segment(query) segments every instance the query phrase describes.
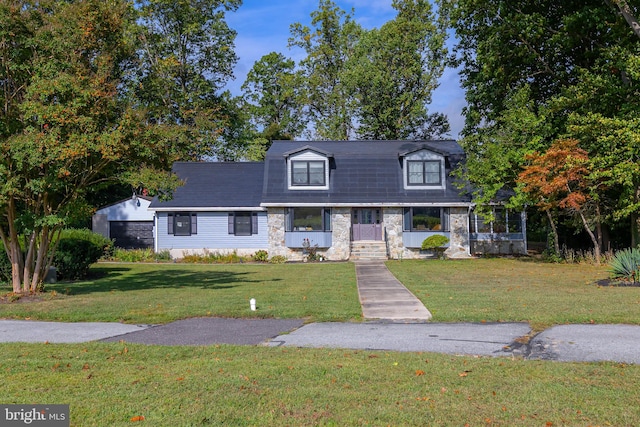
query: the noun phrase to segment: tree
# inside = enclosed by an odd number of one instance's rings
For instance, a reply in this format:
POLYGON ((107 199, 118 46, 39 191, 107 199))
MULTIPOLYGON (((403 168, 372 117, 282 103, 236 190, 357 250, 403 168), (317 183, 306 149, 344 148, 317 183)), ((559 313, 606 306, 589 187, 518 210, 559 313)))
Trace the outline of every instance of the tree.
MULTIPOLYGON (((57 233, 73 215, 88 209, 83 197, 92 189, 121 178, 151 176, 152 170, 166 154, 161 145, 147 139, 136 113, 128 108, 121 95, 123 75, 133 58, 130 30, 135 23, 133 9, 126 1, 79 0, 71 2, 39 2, 17 1, 0 5, 0 46, 3 63, 0 79, 3 110, 0 119, 0 145, 3 154, 0 163, 0 237, 12 265, 12 284, 14 292, 32 292, 37 290, 52 259, 57 233)), ((147 183, 164 181, 170 191, 178 182, 156 172, 147 183)))
POLYGON ((462 85, 465 89, 468 106, 465 111, 466 120, 465 135, 474 133, 475 129, 493 121, 505 108, 504 101, 509 99, 512 92, 526 85, 530 87, 532 100, 538 105, 561 92, 563 88, 577 81, 579 70, 590 68, 599 57, 604 47, 618 44, 628 34, 628 27, 600 0, 568 0, 560 2, 551 0, 534 1, 528 0, 442 0, 443 5, 449 13, 459 41, 456 48, 461 66, 462 85))
POLYGON ((527 155, 526 159, 531 163, 519 174, 519 180, 523 185, 523 192, 533 194, 542 210, 548 211, 553 208, 563 209, 579 217, 584 229, 592 240, 597 264, 600 264, 602 243, 601 218, 598 191, 600 186, 591 169, 587 152, 579 147, 578 141, 573 139, 562 139, 554 142, 550 148, 543 154, 537 152, 527 155), (597 231, 597 237, 592 229, 592 225, 597 231))
POLYGON ((631 8, 625 0, 608 0, 604 0, 606 4, 611 5, 611 1, 613 1, 619 9, 621 14, 625 19, 636 35, 640 38, 640 25, 631 8))
POLYGON ((506 108, 492 124, 478 130, 475 134, 466 137, 460 142, 466 153, 465 167, 454 172, 463 180, 471 184, 473 196, 478 205, 478 210, 491 219, 490 204, 503 201, 506 195, 510 198, 509 203, 511 207, 521 209, 531 201, 520 191, 517 177, 526 163, 525 155, 546 149, 550 131, 547 117, 544 111, 537 111, 531 98, 529 86, 524 86, 505 102, 506 108))
POLYGON ((293 139, 301 134, 304 126, 302 118, 302 108, 300 104, 300 75, 295 70, 295 62, 279 53, 271 52, 263 57, 254 64, 242 86, 244 99, 252 123, 255 127, 258 137, 268 141, 266 148, 267 150, 273 140, 293 139))
POLYGON ((224 19, 226 11, 237 10, 242 0, 138 0, 137 5, 140 12, 140 23, 142 27, 138 37, 140 45, 138 52, 141 65, 131 86, 139 106, 146 109, 147 122, 158 125, 154 128, 157 137, 173 147, 174 155, 167 162, 178 160, 199 160, 206 157, 213 158, 225 152, 224 141, 220 137, 224 128, 229 125, 227 113, 231 106, 225 104, 226 99, 219 93, 233 74, 233 67, 238 60, 234 50, 235 31, 228 27, 224 19))
POLYGON ((353 136, 354 120, 354 101, 353 94, 344 80, 344 75, 347 65, 364 30, 353 19, 352 14, 347 14, 330 0, 320 0, 319 9, 311 13, 313 29, 298 23, 291 25, 291 36, 288 45, 302 48, 307 55, 300 64, 304 78, 304 100, 309 120, 313 124, 316 137, 323 139, 348 140, 353 136))
POLYGON ((637 158, 637 125, 640 108, 637 92, 639 63, 636 6, 624 0, 571 0, 560 2, 519 0, 507 1, 469 0, 443 0, 443 5, 450 14, 458 37, 457 58, 462 66, 463 85, 467 99, 465 137, 461 142, 472 158, 465 172, 467 176, 476 177, 483 188, 504 186, 519 195, 513 177, 519 173, 524 157, 533 151, 545 152, 555 140, 576 138, 588 155, 594 171, 607 185, 607 192, 601 194, 602 221, 613 223, 632 219, 634 244, 638 241, 639 221, 637 158), (528 125, 525 133, 535 136, 520 150, 512 150, 508 139, 495 138, 500 135, 508 135, 513 122, 504 123, 503 118, 518 113, 510 103, 525 86, 529 92, 529 112, 544 119, 544 126, 528 125), (482 159, 484 154, 491 151, 509 153, 508 158, 513 159, 513 172, 503 174, 504 180, 494 174, 485 174, 484 162, 502 164, 499 157, 482 159))
POLYGON ((381 27, 364 33, 356 47, 355 54, 348 64, 349 71, 344 77, 347 84, 353 87, 357 108, 357 133, 360 138, 390 140, 405 139, 411 136, 425 137, 441 130, 448 130, 448 123, 442 124, 443 115, 429 117, 426 106, 431 100, 431 95, 437 86, 445 66, 446 52, 445 44, 446 34, 444 22, 436 19, 430 2, 425 0, 395 0, 392 5, 398 12, 396 17, 381 27))

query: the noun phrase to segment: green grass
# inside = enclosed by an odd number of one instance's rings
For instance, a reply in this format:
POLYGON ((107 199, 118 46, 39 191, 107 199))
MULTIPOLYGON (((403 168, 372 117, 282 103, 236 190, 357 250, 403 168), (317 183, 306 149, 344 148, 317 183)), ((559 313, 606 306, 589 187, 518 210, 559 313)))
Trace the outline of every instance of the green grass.
POLYGON ((177 347, 93 343, 69 345, 0 344, 3 385, 0 389, 0 401, 6 404, 36 402, 70 404, 72 426, 130 426, 132 417, 145 416, 143 425, 164 426, 219 425, 284 426, 332 425, 337 426, 427 426, 470 425, 537 426, 640 425, 640 409, 637 404, 637 385, 640 381, 640 366, 606 363, 565 363, 496 358, 474 358, 432 354, 342 350, 299 349, 231 346, 177 347))
POLYGON ((186 264, 117 264, 101 263, 91 268, 91 280, 76 282, 62 282, 47 286, 48 293, 41 301, 0 305, 0 318, 25 318, 62 321, 114 321, 138 324, 159 324, 185 318, 203 316, 246 317, 304 318, 313 321, 357 320, 361 318, 361 309, 358 298, 354 267, 351 263, 263 264, 200 265, 186 264), (256 299, 258 309, 254 312, 250 311, 249 301, 252 297, 256 299))
POLYGON ((516 321, 529 322, 534 330, 540 330, 555 324, 578 323, 619 323, 640 324, 640 288, 634 287, 599 286, 597 281, 608 278, 607 267, 584 264, 553 264, 537 262, 530 259, 478 259, 459 261, 391 261, 386 264, 394 275, 423 302, 433 315, 433 322, 473 322, 516 321))
MULTIPOLYGON (((72 426, 130 426, 134 417, 145 416, 144 425, 163 426, 217 425, 286 426, 322 425, 423 426, 471 425, 536 426, 640 425, 637 385, 640 381, 640 366, 614 363, 564 363, 503 358, 459 357, 439 354, 217 345, 198 347, 166 347, 118 343, 56 344, 0 344, 2 383, 0 398, 1 403, 70 403, 72 426)), ((49 293, 41 301, 0 304, 0 317, 77 321, 124 321, 132 323, 162 323, 186 317, 207 316, 306 318, 313 321, 360 319, 353 263, 310 263, 277 265, 100 264, 92 268, 92 280, 48 286, 49 293), (258 311, 250 312, 248 301, 252 297, 258 300, 258 311)), ((640 323, 640 288, 597 286, 597 281, 608 276, 605 266, 545 264, 511 259, 481 259, 466 261, 391 261, 388 268, 434 312, 434 321, 529 321, 536 328, 563 323, 640 323)))

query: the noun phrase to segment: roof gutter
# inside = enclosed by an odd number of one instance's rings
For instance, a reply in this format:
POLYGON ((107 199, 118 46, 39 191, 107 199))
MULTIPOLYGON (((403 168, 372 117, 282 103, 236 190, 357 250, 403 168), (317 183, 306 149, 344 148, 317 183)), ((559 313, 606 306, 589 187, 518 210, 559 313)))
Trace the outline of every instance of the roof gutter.
POLYGON ((149 207, 148 210, 158 212, 174 212, 178 211, 201 212, 218 212, 241 211, 266 211, 267 209, 259 206, 251 207, 235 207, 231 206, 227 207, 195 207, 181 206, 179 207, 149 207))
POLYGON ((269 208, 270 207, 470 207, 474 205, 469 202, 453 202, 449 203, 445 202, 430 202, 416 203, 412 202, 410 203, 261 203, 261 207, 269 208))

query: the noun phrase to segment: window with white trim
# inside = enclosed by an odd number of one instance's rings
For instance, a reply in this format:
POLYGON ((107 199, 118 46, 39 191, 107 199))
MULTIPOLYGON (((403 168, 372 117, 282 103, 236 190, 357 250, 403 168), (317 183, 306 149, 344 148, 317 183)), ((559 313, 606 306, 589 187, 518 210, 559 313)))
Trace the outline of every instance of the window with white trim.
POLYGON ((438 160, 407 160, 407 182, 409 186, 439 186, 442 184, 441 173, 441 162, 438 160))
POLYGON ((293 186, 325 186, 325 173, 326 161, 292 160, 291 163, 291 182, 293 186))
POLYGON ((287 177, 287 189, 292 190, 304 191, 325 190, 329 188, 330 159, 328 155, 311 149, 307 149, 286 157, 287 177))

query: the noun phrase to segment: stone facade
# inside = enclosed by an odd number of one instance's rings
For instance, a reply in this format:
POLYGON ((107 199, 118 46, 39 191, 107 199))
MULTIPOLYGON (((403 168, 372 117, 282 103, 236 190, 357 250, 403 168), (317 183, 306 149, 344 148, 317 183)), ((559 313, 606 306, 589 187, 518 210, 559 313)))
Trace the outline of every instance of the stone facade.
POLYGON ((471 242, 471 253, 475 254, 496 255, 527 255, 527 248, 524 240, 512 240, 496 238, 492 240, 479 240, 471 242))
MULTIPOLYGON (((429 257, 431 255, 423 253, 420 249, 404 247, 403 240, 403 208, 385 208, 383 214, 385 230, 386 228, 390 257, 392 259, 420 259, 429 257)), ((450 214, 449 218, 450 228, 449 239, 450 237, 450 246, 445 253, 450 258, 465 258, 470 257, 470 252, 468 226, 468 214, 466 208, 450 208, 450 214)))
POLYGON ((444 254, 450 258, 470 258, 470 246, 469 235, 468 218, 469 214, 467 208, 450 208, 449 213, 450 239, 450 245, 444 254))
POLYGON ((269 257, 278 256, 284 256, 285 258, 289 258, 290 249, 286 247, 285 240, 285 217, 284 208, 269 208, 267 215, 267 224, 269 232, 268 247, 268 251, 269 257))
POLYGON ((351 252, 351 208, 333 208, 331 213, 332 233, 332 247, 327 250, 325 254, 328 260, 348 260, 351 252))
POLYGON ((385 208, 383 211, 383 224, 385 229, 389 253, 389 257, 392 259, 413 258, 412 252, 406 248, 404 248, 403 239, 403 208, 385 208))
MULTIPOLYGON (((332 261, 344 261, 349 259, 351 252, 351 208, 345 207, 332 208, 331 215, 332 233, 331 231, 332 244, 330 248, 318 250, 318 254, 332 261)), ((404 247, 403 240, 403 208, 383 208, 382 213, 382 222, 384 227, 390 259, 415 259, 429 257, 418 249, 404 247)), ((305 259, 301 248, 290 248, 285 245, 285 213, 284 208, 268 208, 267 222, 269 230, 269 257, 282 256, 291 261, 301 261, 305 259)), ((451 208, 449 217, 450 229, 450 246, 445 253, 449 258, 465 258, 470 256, 468 225, 468 214, 466 208, 451 208)))
MULTIPOLYGON (((333 208, 331 213, 332 235, 332 247, 318 250, 317 254, 322 255, 325 259, 335 261, 349 260, 350 250, 351 222, 351 208, 333 208)), ((283 256, 290 261, 302 261, 305 259, 302 248, 291 248, 286 246, 285 237, 285 212, 284 208, 268 208, 267 222, 269 230, 269 243, 268 252, 270 257, 277 256, 283 256)))

